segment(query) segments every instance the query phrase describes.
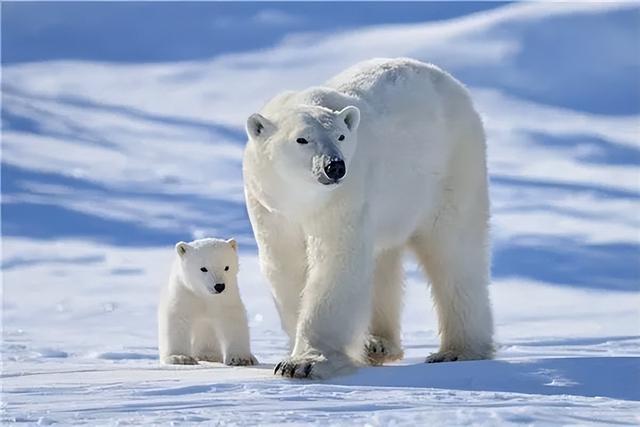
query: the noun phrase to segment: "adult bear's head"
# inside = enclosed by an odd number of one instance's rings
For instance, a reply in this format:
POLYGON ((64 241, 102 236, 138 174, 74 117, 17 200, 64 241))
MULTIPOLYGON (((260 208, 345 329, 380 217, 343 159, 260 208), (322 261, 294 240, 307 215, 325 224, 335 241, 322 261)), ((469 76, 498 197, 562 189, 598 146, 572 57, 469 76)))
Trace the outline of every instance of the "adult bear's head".
POLYGON ((280 113, 277 117, 267 117, 256 113, 248 118, 246 128, 250 140, 257 145, 261 155, 267 158, 270 166, 284 181, 293 184, 303 182, 330 187, 334 187, 347 177, 351 161, 355 151, 357 140, 357 130, 360 119, 360 110, 354 106, 348 106, 339 111, 334 111, 321 106, 299 105, 280 113))

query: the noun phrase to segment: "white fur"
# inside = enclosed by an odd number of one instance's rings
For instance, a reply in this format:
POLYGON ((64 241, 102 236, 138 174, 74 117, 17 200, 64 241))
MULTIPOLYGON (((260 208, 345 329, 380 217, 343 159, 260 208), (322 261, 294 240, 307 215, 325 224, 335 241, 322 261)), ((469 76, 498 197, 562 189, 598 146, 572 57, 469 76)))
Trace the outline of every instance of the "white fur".
POLYGON ((292 354, 275 370, 284 375, 322 377, 346 371, 364 347, 371 364, 403 357, 400 341, 400 316, 403 281, 401 259, 405 247, 414 251, 430 279, 441 332, 441 349, 427 361, 461 360, 492 357, 492 316, 488 294, 489 268, 488 225, 489 207, 484 130, 467 92, 457 80, 435 66, 408 59, 374 59, 351 67, 322 86, 279 95, 246 122, 249 139, 244 158, 244 176, 247 205, 259 248, 261 267, 271 284, 284 328, 292 340, 292 354), (322 185, 322 162, 329 157, 341 157, 348 173, 338 184, 322 185), (297 144, 296 139, 305 138, 308 144, 297 144))
POLYGON ((223 362, 229 365, 248 365, 257 363, 250 350, 249 330, 245 307, 241 301, 237 283, 238 262, 237 247, 235 240, 201 239, 189 243, 179 242, 176 246, 176 256, 168 284, 163 290, 158 310, 159 340, 159 350, 161 362, 167 364, 195 364, 199 361, 223 362), (224 290, 218 294, 215 285, 224 283, 224 290), (204 267, 206 272, 200 270, 204 267))

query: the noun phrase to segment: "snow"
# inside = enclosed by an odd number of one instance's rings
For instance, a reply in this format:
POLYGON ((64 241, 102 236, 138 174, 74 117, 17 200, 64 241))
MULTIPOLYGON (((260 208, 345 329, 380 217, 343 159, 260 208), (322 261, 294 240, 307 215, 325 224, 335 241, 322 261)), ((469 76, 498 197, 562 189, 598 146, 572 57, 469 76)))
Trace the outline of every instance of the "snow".
POLYGON ((635 293, 597 292, 521 280, 497 280, 492 286, 499 345, 497 360, 425 365, 423 357, 437 348, 436 322, 427 302, 427 291, 417 275, 409 274, 403 338, 406 354, 404 361, 386 367, 364 368, 352 375, 318 382, 277 379, 272 374, 273 365, 286 353, 287 342, 252 252, 243 252, 240 281, 251 324, 253 349, 262 364, 254 368, 233 368, 214 363, 193 367, 160 367, 157 361, 155 311, 158 286, 165 278, 168 259, 173 256, 171 249, 130 249, 69 241, 50 243, 5 238, 5 251, 27 253, 33 245, 55 254, 65 247, 71 260, 76 253, 91 253, 94 260, 82 263, 46 262, 28 269, 10 268, 5 272, 5 284, 21 282, 20 289, 5 287, 5 328, 3 384, 5 420, 37 422, 40 418, 66 424, 157 423, 203 421, 225 424, 334 423, 378 424, 447 423, 560 422, 576 424, 591 418, 605 422, 638 422, 640 373, 638 328, 640 296, 635 293), (108 274, 118 268, 127 269, 134 265, 141 269, 130 274, 108 274))
MULTIPOLYGON (((444 21, 355 24, 341 32, 286 33, 281 41, 261 50, 226 52, 212 58, 158 63, 57 60, 2 64, 2 421, 33 425, 196 424, 265 425, 294 424, 365 425, 640 424, 640 103, 640 58, 628 53, 638 49, 640 8, 632 4, 510 4, 444 21), (367 57, 408 55, 438 63, 467 82, 487 125, 492 190, 494 263, 491 293, 495 311, 498 351, 495 360, 424 365, 424 357, 438 348, 437 325, 425 282, 412 257, 407 257, 406 305, 403 315, 404 360, 387 366, 362 368, 353 374, 322 381, 296 381, 273 377, 272 368, 286 353, 288 344, 261 272, 243 201, 241 175, 244 118, 278 90, 317 84, 349 64, 367 57), (240 288, 249 314, 253 350, 262 364, 245 368, 208 364, 164 368, 157 360, 155 311, 160 288, 168 276, 173 242, 210 235, 237 238, 241 248, 240 288), (546 55, 567 58, 551 72, 537 64, 546 55), (560 36, 550 42, 543 35, 554 32, 560 36), (605 43, 606 49, 583 53, 605 43)), ((254 5, 245 25, 293 26, 302 12, 254 5)), ((235 22, 217 15, 219 25, 235 22)))

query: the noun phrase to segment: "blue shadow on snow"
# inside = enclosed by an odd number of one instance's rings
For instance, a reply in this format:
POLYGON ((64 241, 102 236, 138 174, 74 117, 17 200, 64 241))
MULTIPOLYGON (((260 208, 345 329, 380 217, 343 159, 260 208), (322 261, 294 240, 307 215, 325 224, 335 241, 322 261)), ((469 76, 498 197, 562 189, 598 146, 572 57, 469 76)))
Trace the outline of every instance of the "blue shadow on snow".
POLYGON ((505 245, 494 248, 492 275, 497 278, 524 277, 544 282, 590 288, 623 291, 640 291, 640 244, 621 243, 599 244, 590 244, 566 238, 536 237, 517 239, 505 245))
POLYGON ((487 360, 432 364, 421 363, 416 365, 371 367, 360 369, 356 374, 325 381, 322 383, 349 386, 434 388, 490 392, 504 392, 549 395, 569 395, 591 397, 602 397, 640 401, 640 357, 586 357, 584 358, 557 358, 517 361, 487 360))

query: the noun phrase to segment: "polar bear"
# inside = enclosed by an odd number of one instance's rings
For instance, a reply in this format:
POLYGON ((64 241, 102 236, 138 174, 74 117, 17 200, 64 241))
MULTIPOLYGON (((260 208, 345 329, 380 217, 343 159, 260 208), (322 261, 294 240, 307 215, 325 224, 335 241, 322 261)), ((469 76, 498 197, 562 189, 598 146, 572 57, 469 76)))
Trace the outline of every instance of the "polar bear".
POLYGON ((228 365, 252 365, 258 363, 251 353, 248 324, 245 308, 241 300, 237 284, 238 261, 236 241, 207 238, 188 243, 180 242, 175 245, 176 255, 168 284, 163 289, 158 310, 159 350, 161 362, 167 364, 197 364, 198 361, 223 362, 228 365))
POLYGON ((403 291, 403 251, 407 248, 414 252, 428 276, 439 321, 440 349, 426 359, 435 362, 491 358, 493 326, 488 290, 490 258, 488 235, 489 204, 484 127, 465 87, 451 76, 433 65, 405 58, 370 60, 353 66, 321 86, 278 95, 247 120, 248 142, 244 154, 243 169, 246 200, 259 251, 261 268, 271 285, 284 330, 291 336, 291 355, 277 365, 274 373, 287 376, 324 378, 351 370, 362 352, 371 364, 402 358, 400 317, 403 291))

